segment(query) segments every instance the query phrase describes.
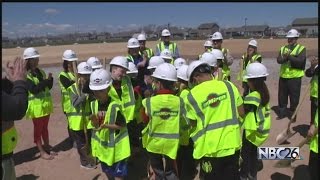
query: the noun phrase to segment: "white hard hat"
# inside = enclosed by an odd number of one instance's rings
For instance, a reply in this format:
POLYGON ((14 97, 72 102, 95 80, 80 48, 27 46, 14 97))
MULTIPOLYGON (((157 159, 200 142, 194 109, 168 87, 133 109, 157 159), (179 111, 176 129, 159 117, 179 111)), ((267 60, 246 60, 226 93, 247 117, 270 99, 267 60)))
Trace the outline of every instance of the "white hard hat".
POLYGON ((146 41, 146 37, 145 34, 139 34, 137 38, 139 42, 140 41, 146 41))
POLYGON ((40 57, 39 53, 38 52, 35 48, 31 47, 27 48, 24 50, 23 56, 23 59, 26 60, 28 59, 40 57))
POLYGON ((116 65, 124 68, 128 70, 128 61, 126 57, 122 56, 118 56, 114 57, 110 62, 110 65, 116 65))
POLYGON ((177 71, 175 67, 171 64, 167 63, 163 63, 156 67, 156 68, 152 75, 152 77, 165 80, 172 81, 177 81, 177 71))
POLYGON ((195 69, 201 65, 206 65, 210 66, 208 64, 202 61, 195 60, 188 66, 187 73, 188 82, 191 83, 190 80, 191 80, 190 78, 195 69))
POLYGON ((110 73, 104 69, 97 69, 90 75, 90 79, 89 88, 92 90, 102 90, 108 88, 112 83, 112 79, 110 73))
POLYGON ((163 63, 165 63, 164 59, 163 59, 159 56, 154 56, 150 58, 148 67, 147 68, 147 69, 151 69, 155 68, 159 65, 163 63))
POLYGON ((204 44, 204 47, 212 47, 212 45, 213 45, 211 40, 206 40, 204 44))
POLYGON ((135 64, 133 62, 129 62, 128 65, 129 72, 128 70, 127 73, 127 74, 131 74, 138 73, 138 69, 137 69, 135 64))
POLYGON ((140 47, 139 42, 136 38, 130 38, 128 41, 127 47, 130 48, 136 48, 140 47))
POLYGON ((68 61, 74 61, 78 60, 78 59, 74 51, 72 50, 65 50, 63 54, 63 55, 62 59, 68 61))
POLYGON ((169 49, 165 49, 160 53, 160 57, 164 59, 172 59, 173 58, 172 55, 171 51, 169 49))
POLYGON ((212 53, 206 52, 205 53, 204 52, 199 60, 204 62, 208 64, 212 67, 215 67, 217 64, 217 58, 212 53))
POLYGON ((286 38, 292 38, 299 37, 300 34, 299 33, 296 29, 292 29, 290 30, 289 30, 286 36, 286 38))
POLYGON ((79 74, 90 74, 92 73, 92 69, 90 65, 86 62, 82 62, 77 66, 77 70, 79 74))
POLYGON ((87 63, 93 68, 91 69, 95 69, 102 68, 102 65, 100 61, 97 57, 90 57, 87 61, 87 63))
POLYGON ((258 62, 253 62, 255 63, 250 63, 246 68, 246 72, 244 76, 245 80, 246 79, 254 78, 265 77, 269 75, 267 71, 267 68, 262 64, 258 62))
POLYGON ((187 73, 188 65, 184 64, 178 69, 177 70, 177 78, 179 78, 185 81, 188 81, 187 73))
POLYGON ((182 65, 187 64, 185 59, 181 58, 176 58, 178 59, 174 60, 174 66, 177 68, 175 69, 179 69, 182 65))
POLYGON ((224 56, 221 50, 217 49, 213 49, 210 53, 212 53, 215 57, 217 59, 224 59, 224 56))
POLYGON ((171 34, 169 30, 167 29, 163 29, 161 35, 162 36, 170 36, 171 34))
POLYGON ((248 45, 252 46, 257 47, 257 43, 258 44, 256 40, 252 39, 254 40, 250 40, 248 44, 248 45))
POLYGON ((223 38, 222 34, 220 32, 216 32, 212 35, 211 39, 214 40, 222 40, 223 38))

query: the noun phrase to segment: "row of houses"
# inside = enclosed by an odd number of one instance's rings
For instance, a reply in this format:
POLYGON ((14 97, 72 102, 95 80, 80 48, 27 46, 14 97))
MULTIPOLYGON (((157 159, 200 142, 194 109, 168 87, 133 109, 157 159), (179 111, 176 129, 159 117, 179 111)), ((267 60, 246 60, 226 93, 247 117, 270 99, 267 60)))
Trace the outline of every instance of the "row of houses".
POLYGON ((205 39, 210 37, 215 32, 220 31, 225 38, 229 38, 244 37, 248 38, 255 37, 253 38, 276 37, 284 37, 289 29, 295 28, 305 37, 318 37, 318 17, 314 18, 296 18, 289 26, 283 27, 270 27, 267 25, 249 25, 224 29, 220 27, 217 23, 206 23, 200 24, 197 28, 175 27, 176 26, 162 25, 158 26, 154 25, 148 28, 114 33, 112 34, 108 32, 95 33, 78 33, 59 35, 56 36, 30 37, 19 39, 14 42, 5 37, 2 37, 2 45, 5 46, 11 43, 11 45, 24 45, 29 44, 33 45, 52 44, 65 44, 78 42, 79 43, 83 42, 86 43, 88 42, 125 41, 132 37, 136 37, 139 33, 144 32, 149 40, 159 39, 161 35, 161 31, 165 28, 169 28, 173 39, 205 39))

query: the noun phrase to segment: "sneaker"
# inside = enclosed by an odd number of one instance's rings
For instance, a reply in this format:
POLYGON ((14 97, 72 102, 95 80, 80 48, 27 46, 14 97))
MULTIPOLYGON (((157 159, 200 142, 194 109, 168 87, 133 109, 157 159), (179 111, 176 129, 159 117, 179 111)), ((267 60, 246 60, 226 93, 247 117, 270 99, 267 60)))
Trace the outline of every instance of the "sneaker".
POLYGON ((89 163, 90 164, 84 165, 80 165, 81 168, 90 169, 95 169, 98 167, 95 165, 93 165, 89 163))

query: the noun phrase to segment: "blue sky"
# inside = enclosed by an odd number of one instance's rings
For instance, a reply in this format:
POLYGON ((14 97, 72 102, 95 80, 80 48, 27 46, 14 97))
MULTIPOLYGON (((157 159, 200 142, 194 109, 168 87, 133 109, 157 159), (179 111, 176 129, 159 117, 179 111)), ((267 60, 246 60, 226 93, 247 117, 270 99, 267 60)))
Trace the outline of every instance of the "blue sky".
POLYGON ((55 34, 69 32, 73 32, 78 29, 82 31, 91 31, 95 30, 100 31, 104 30, 112 32, 125 29, 132 29, 137 28, 143 25, 152 24, 161 25, 169 23, 173 25, 191 27, 197 27, 199 24, 209 22, 216 22, 222 27, 230 27, 243 26, 247 17, 247 25, 258 25, 267 24, 270 26, 285 26, 291 23, 295 18, 304 17, 318 17, 318 3, 242 3, 236 3, 232 2, 226 3, 176 3, 127 3, 50 3, 43 2, 41 3, 2 3, 2 34, 8 36, 26 35, 31 33, 36 34, 49 32, 55 34))

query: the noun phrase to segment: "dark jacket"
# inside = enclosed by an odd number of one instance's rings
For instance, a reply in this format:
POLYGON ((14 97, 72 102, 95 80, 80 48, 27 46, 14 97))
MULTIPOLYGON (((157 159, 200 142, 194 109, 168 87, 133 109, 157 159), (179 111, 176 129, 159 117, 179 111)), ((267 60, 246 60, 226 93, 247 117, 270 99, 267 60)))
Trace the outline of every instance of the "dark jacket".
POLYGON ((27 85, 26 81, 19 80, 12 83, 7 79, 2 79, 2 96, 1 117, 2 121, 11 121, 18 120, 22 119, 25 115, 28 105, 28 94, 27 85))

